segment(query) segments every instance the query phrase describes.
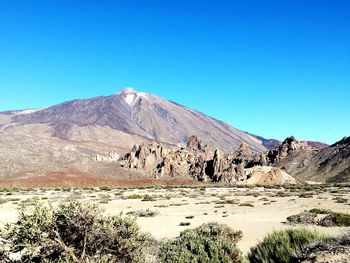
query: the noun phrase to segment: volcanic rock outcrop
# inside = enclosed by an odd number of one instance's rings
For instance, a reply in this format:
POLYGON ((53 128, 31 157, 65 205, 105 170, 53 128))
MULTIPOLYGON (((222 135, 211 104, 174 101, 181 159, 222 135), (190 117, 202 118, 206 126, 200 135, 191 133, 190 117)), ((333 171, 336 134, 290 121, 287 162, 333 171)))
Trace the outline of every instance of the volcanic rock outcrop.
POLYGON ((141 145, 135 145, 130 152, 125 155, 121 161, 121 165, 130 169, 142 170, 151 177, 158 178, 165 176, 176 177, 182 177, 190 175, 199 180, 204 180, 205 172, 205 164, 212 156, 212 155, 208 147, 202 145, 197 136, 191 136, 189 139, 186 147, 177 149, 175 148, 171 149, 167 149, 162 145, 156 142, 148 143, 144 143, 141 145))
POLYGON ((307 165, 298 169, 294 170, 294 175, 299 178, 302 178, 306 180, 319 181, 324 181, 333 183, 350 182, 350 136, 348 136, 339 141, 332 145, 319 151, 309 160, 307 165))
POLYGON ((280 168, 297 179, 303 181, 311 181, 336 183, 349 182, 350 180, 350 137, 345 137, 337 143, 321 149, 312 145, 312 144, 297 140, 293 137, 288 137, 278 146, 266 152, 262 153, 249 164, 251 166, 259 165, 266 166, 266 165, 280 168))
POLYGON ((274 165, 278 163, 284 159, 288 157, 304 150, 309 147, 303 145, 293 136, 286 138, 281 144, 267 152, 261 154, 261 158, 260 160, 262 165, 274 165))
POLYGON ((191 136, 188 141, 187 146, 183 148, 175 148, 167 150, 161 144, 155 143, 145 143, 141 145, 135 145, 131 151, 124 156, 121 165, 127 168, 141 170, 151 177, 155 178, 168 177, 185 177, 189 176, 196 180, 203 181, 223 182, 228 183, 244 182, 250 178, 250 182, 273 184, 280 183, 296 183, 288 174, 277 168, 266 167, 264 168, 245 169, 260 163, 257 155, 252 153, 247 144, 243 144, 236 150, 230 153, 224 153, 217 149, 214 152, 206 146, 203 146, 201 142, 197 136, 191 136))
POLYGON ((121 164, 125 167, 132 169, 138 169, 143 170, 147 172, 151 170, 166 156, 167 151, 161 144, 154 142, 149 143, 144 143, 140 145, 138 144, 134 145, 130 152, 125 155, 121 164))
POLYGON ((267 152, 262 153, 258 159, 254 164, 265 166, 272 166, 280 168, 284 170, 289 174, 293 175, 297 170, 307 166, 310 160, 318 153, 319 149, 317 148, 301 142, 296 139, 296 138, 292 136, 287 138, 278 146, 272 149, 267 152))

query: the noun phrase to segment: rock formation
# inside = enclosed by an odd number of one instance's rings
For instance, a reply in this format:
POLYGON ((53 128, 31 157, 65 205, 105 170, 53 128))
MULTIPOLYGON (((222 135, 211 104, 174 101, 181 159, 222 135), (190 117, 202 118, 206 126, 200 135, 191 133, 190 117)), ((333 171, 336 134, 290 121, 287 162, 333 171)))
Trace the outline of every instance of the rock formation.
POLYGON ((144 143, 140 145, 138 144, 134 145, 130 152, 125 155, 122 160, 121 164, 125 167, 130 169, 134 169, 143 170, 148 172, 158 165, 166 155, 167 151, 163 146, 155 142, 149 143, 144 143))
POLYGON ((295 177, 306 180, 322 182, 322 181, 334 183, 350 182, 350 135, 349 137, 345 137, 341 140, 328 147, 318 151, 309 159, 307 165, 301 167, 293 171, 293 176, 297 176, 295 177))
MULTIPOLYGON (((217 149, 213 153, 207 146, 203 146, 201 142, 197 136, 191 136, 188 141, 187 146, 184 148, 166 150, 163 146, 157 143, 147 143, 140 145, 135 145, 129 153, 125 155, 121 164, 125 167, 131 169, 136 169, 141 170, 151 177, 156 178, 167 177, 185 177, 189 176, 200 181, 208 181, 230 183, 246 181, 251 172, 247 173, 247 168, 251 167, 259 163, 259 156, 251 152, 248 144, 243 144, 236 150, 230 153, 224 153, 217 149)), ((279 183, 289 180, 283 179, 289 175, 277 169, 259 170, 259 176, 266 173, 265 179, 256 180, 262 183, 272 183, 275 178, 279 183)), ((255 174, 258 171, 254 170, 255 174)))
POLYGON ((189 137, 186 148, 192 150, 200 150, 202 149, 202 145, 200 140, 199 139, 196 135, 193 135, 189 137))
POLYGON ((267 152, 261 154, 261 156, 260 161, 262 165, 272 165, 276 164, 287 157, 306 148, 308 146, 304 146, 293 136, 286 138, 280 145, 272 149, 267 152))
POLYGON ((266 184, 295 183, 294 179, 289 177, 289 174, 299 180, 307 180, 335 182, 348 182, 350 178, 350 137, 346 137, 337 143, 321 150, 297 140, 293 137, 289 137, 283 141, 280 145, 269 151, 261 154, 254 153, 247 144, 241 144, 239 148, 229 153, 223 152, 217 149, 213 151, 207 146, 202 144, 200 140, 197 136, 191 136, 188 141, 186 147, 178 148, 179 147, 168 148, 158 143, 154 142, 150 143, 136 144, 129 153, 122 158, 121 165, 129 169, 135 169, 144 173, 153 178, 174 177, 191 177, 196 180, 231 183, 244 182, 249 183, 253 182, 266 184))
POLYGON ((257 165, 264 166, 268 165, 273 167, 280 168, 292 176, 301 181, 329 182, 333 183, 350 182, 350 137, 345 137, 338 142, 322 149, 311 144, 296 140, 294 137, 288 137, 278 146, 273 149, 259 155, 248 165, 252 167, 257 165))
POLYGON ((310 160, 318 153, 319 149, 299 141, 294 137, 292 136, 287 138, 278 146, 272 149, 267 152, 262 153, 257 157, 251 166, 257 165, 266 166, 272 166, 277 167, 282 169, 291 175, 300 169, 307 166, 310 160))
POLYGON ((112 151, 110 152, 109 152, 107 156, 102 155, 98 154, 96 154, 92 156, 93 160, 101 162, 114 162, 118 161, 120 157, 116 152, 112 151))

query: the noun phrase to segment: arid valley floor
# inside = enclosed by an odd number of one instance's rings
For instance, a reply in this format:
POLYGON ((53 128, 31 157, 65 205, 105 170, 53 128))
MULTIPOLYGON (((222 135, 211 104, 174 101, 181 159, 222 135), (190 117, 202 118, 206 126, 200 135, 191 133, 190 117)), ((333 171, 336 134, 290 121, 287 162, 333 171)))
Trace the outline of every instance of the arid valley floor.
POLYGON ((335 212, 350 213, 350 199, 349 186, 324 186, 313 185, 309 186, 293 186, 289 188, 276 187, 272 188, 256 187, 243 188, 239 187, 210 186, 166 187, 113 188, 109 187, 89 188, 13 189, 3 189, 0 193, 0 227, 16 220, 18 207, 24 202, 31 203, 38 200, 55 204, 62 200, 79 200, 83 202, 94 202, 103 208, 107 214, 120 214, 138 217, 137 221, 143 231, 148 232, 157 240, 165 240, 177 236, 182 230, 195 227, 207 222, 217 222, 225 224, 235 229, 243 231, 243 239, 237 244, 244 253, 248 252, 249 248, 254 245, 265 236, 273 231, 293 227, 300 227, 315 228, 324 233, 332 235, 336 235, 349 231, 349 227, 292 226, 285 223, 287 217, 314 208, 330 209, 335 212))

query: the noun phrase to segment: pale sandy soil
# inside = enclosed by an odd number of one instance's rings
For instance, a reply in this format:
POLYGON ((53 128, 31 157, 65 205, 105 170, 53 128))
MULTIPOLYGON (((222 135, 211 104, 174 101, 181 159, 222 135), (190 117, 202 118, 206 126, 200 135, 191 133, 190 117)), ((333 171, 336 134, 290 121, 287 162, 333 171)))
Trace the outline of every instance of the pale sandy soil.
MULTIPOLYGON (((173 188, 169 189, 151 188, 149 189, 130 189, 126 190, 114 189, 110 191, 102 191, 98 189, 88 190, 77 189, 70 192, 49 190, 34 190, 26 192, 15 192, 10 195, 0 192, 0 201, 5 199, 6 203, 0 204, 0 228, 3 224, 16 221, 18 204, 23 200, 34 198, 41 199, 44 203, 48 200, 55 202, 68 198, 79 199, 85 202, 95 202, 105 209, 107 214, 125 214, 133 211, 149 209, 160 213, 153 217, 141 217, 137 218, 138 223, 143 231, 149 232, 155 239, 162 240, 176 237, 182 230, 195 227, 208 222, 217 222, 225 224, 235 229, 243 231, 243 238, 238 245, 245 252, 265 236, 275 230, 292 227, 283 223, 286 217, 315 207, 329 209, 338 212, 350 213, 350 194, 348 188, 342 189, 336 188, 328 189, 323 192, 316 194, 311 198, 299 198, 300 192, 290 193, 283 189, 272 189, 256 188, 252 189, 232 188, 206 188, 205 190, 197 188, 173 188), (125 199, 132 194, 145 195, 155 195, 155 201, 141 201, 141 199, 125 199), (228 200, 235 200, 236 204, 215 204, 221 198, 228 200), (337 203, 336 197, 347 199, 347 203, 337 203), (99 202, 104 198, 100 196, 109 197, 109 202, 105 204, 99 202), (240 203, 252 203, 255 207, 239 206, 240 203), (277 197, 275 193, 286 193, 290 195, 286 197, 277 197), (190 226, 179 226, 180 222, 191 222, 190 226), (186 216, 194 216, 193 219, 186 219, 186 216)), ((336 235, 350 230, 350 228, 306 226, 328 234, 336 235)))

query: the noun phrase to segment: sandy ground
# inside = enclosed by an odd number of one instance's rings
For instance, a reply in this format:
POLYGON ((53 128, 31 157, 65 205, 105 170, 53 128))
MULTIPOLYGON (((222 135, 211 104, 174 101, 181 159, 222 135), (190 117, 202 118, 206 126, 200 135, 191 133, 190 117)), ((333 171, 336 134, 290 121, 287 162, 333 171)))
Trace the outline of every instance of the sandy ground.
MULTIPOLYGON (((47 190, 33 190, 8 193, 2 191, 0 195, 0 227, 7 223, 16 221, 17 209, 20 202, 33 198, 45 202, 50 201, 55 202, 66 199, 77 199, 87 202, 95 202, 105 209, 106 214, 121 214, 125 215, 129 212, 148 209, 159 213, 153 217, 138 217, 137 221, 143 231, 148 232, 156 239, 163 240, 176 237, 182 230, 195 227, 208 222, 217 222, 225 224, 235 229, 243 231, 243 238, 238 244, 244 253, 265 236, 273 231, 291 227, 285 224, 286 217, 313 208, 319 208, 330 209, 334 211, 350 213, 350 194, 348 188, 333 188, 325 189, 315 194, 310 198, 299 197, 300 192, 291 192, 284 189, 267 189, 259 187, 249 189, 241 188, 163 188, 159 187, 144 189, 113 189, 108 191, 97 189, 77 189, 69 191, 47 190), (154 201, 141 201, 145 195, 153 196, 154 201), (180 222, 190 222, 190 226, 180 226, 180 222), (229 199, 235 204, 218 204, 218 202, 226 203, 229 199), (239 205, 243 203, 251 203, 253 207, 239 205), (345 202, 339 203, 336 198, 344 198, 345 202), (136 199, 129 199, 133 194, 136 199), (279 195, 288 195, 283 198, 279 195), (185 218, 190 216, 194 218, 185 218)), ((333 235, 337 235, 350 230, 350 228, 307 226, 309 228, 317 229, 322 232, 333 235)))

